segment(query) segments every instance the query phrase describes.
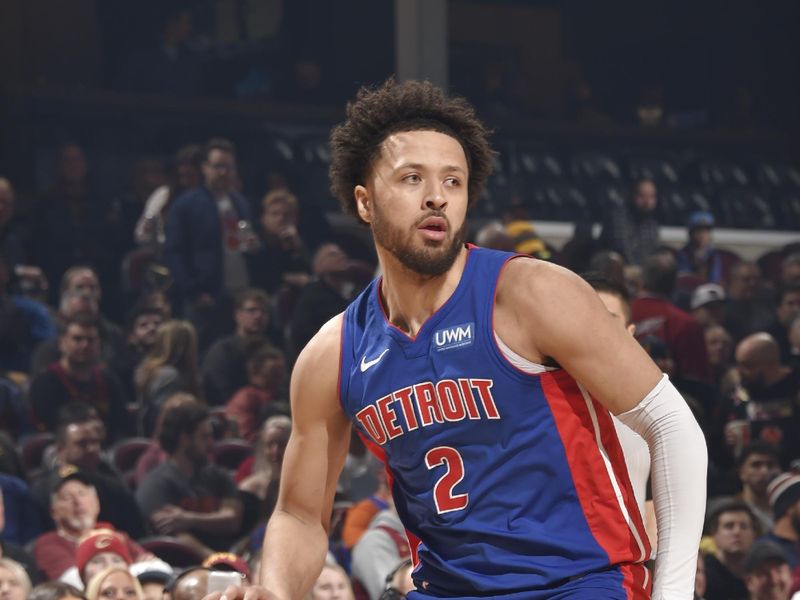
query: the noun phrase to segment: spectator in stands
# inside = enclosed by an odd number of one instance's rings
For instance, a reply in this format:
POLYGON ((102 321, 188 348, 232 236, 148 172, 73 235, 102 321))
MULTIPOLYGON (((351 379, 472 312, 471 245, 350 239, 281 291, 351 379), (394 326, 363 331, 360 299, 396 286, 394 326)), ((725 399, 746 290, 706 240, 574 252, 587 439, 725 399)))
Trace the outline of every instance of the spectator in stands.
POLYGON ((85 596, 81 591, 66 583, 58 581, 51 581, 36 585, 28 596, 28 600, 86 600, 85 596))
POLYGON ((250 354, 267 343, 266 333, 269 322, 269 298, 265 292, 254 288, 243 291, 236 297, 234 315, 236 328, 233 334, 217 340, 208 350, 202 365, 204 391, 207 403, 212 406, 224 405, 237 390, 247 385, 248 379, 246 364, 250 354))
POLYGON ((248 275, 243 252, 253 247, 254 233, 246 234, 247 227, 240 231, 240 223, 246 224, 250 222, 248 202, 234 187, 237 180, 236 153, 234 145, 227 140, 213 139, 205 145, 202 168, 204 185, 187 191, 172 201, 166 216, 164 259, 174 278, 174 288, 179 305, 183 306, 187 316, 199 329, 201 340, 215 338, 214 321, 228 317, 223 311, 225 298, 248 288, 248 275))
POLYGON ((641 179, 634 184, 630 199, 625 205, 611 208, 607 213, 603 226, 600 241, 602 246, 621 253, 629 264, 641 264, 659 245, 659 226, 655 216, 655 212, 657 204, 657 191, 655 183, 648 179, 641 179))
POLYGON ((140 455, 135 468, 135 476, 133 482, 134 489, 139 486, 146 474, 167 460, 168 456, 161 447, 158 440, 160 435, 166 413, 178 406, 182 404, 192 404, 201 405, 197 398, 190 394, 180 392, 169 397, 163 404, 157 418, 153 434, 153 440, 146 450, 140 455))
POLYGON ((791 568, 796 568, 800 562, 800 475, 793 472, 785 472, 776 477, 769 483, 768 490, 769 498, 773 511, 774 525, 763 538, 776 544, 786 553, 786 558, 791 568))
MULTIPOLYGON (((111 524, 98 520, 102 501, 94 484, 96 480, 74 467, 68 466, 61 469, 48 478, 50 483, 49 493, 51 498, 50 511, 55 524, 55 530, 43 534, 36 539, 33 550, 38 565, 48 579, 59 579, 71 568, 77 566, 78 550, 81 539, 90 534, 94 529, 114 530, 111 524)), ((122 540, 129 557, 135 559, 151 557, 128 536, 116 529, 116 539, 122 540)))
POLYGON ((738 374, 733 365, 733 352, 734 348, 731 336, 722 325, 711 325, 704 330, 705 342, 710 366, 712 370, 713 382, 720 397, 730 394, 738 382, 738 374))
POLYGON ((9 283, 11 279, 10 263, 0 249, 0 371, 7 371, 27 372, 34 347, 45 340, 55 336, 55 327, 46 307, 37 301, 18 295, 9 293, 9 283))
POLYGON ((134 498, 110 466, 101 458, 100 451, 102 433, 98 427, 97 413, 88 405, 74 404, 62 409, 55 435, 55 463, 45 469, 32 485, 33 496, 44 514, 50 514, 52 489, 59 483, 61 476, 77 467, 86 478, 90 479, 99 496, 101 509, 100 518, 113 524, 116 529, 125 532, 135 538, 141 537, 145 532, 144 523, 134 498))
POLYGON ((410 549, 403 526, 391 502, 389 508, 377 514, 370 524, 369 528, 354 546, 351 557, 351 570, 355 588, 363 588, 367 593, 370 600, 378 600, 385 586, 387 577, 400 562, 410 556, 410 549))
POLYGON ((294 309, 290 324, 289 334, 292 355, 296 356, 299 352, 324 323, 337 314, 345 309, 355 290, 352 282, 348 275, 348 257, 340 247, 334 244, 322 244, 315 254, 312 265, 315 279, 302 290, 294 309))
POLYGON ((160 248, 165 242, 165 217, 172 201, 183 193, 199 186, 202 182, 202 174, 201 167, 203 160, 203 151, 201 147, 196 145, 187 145, 179 149, 174 158, 173 170, 170 183, 156 188, 145 202, 144 210, 135 227, 134 235, 137 243, 141 245, 152 245, 160 248))
POLYGON ((119 265, 111 264, 104 250, 109 241, 104 221, 105 213, 101 202, 90 184, 87 159, 83 150, 77 143, 67 143, 59 149, 57 181, 40 198, 34 211, 37 226, 32 237, 40 242, 33 246, 35 250, 34 263, 42 267, 49 281, 56 282, 69 267, 76 264, 89 264, 109 276, 108 281, 113 280, 119 265))
POLYGON ((7 558, 0 558, 0 597, 4 600, 25 600, 28 596, 31 590, 31 581, 22 565, 11 559, 7 558))
POLYGON ((707 529, 715 544, 715 551, 705 556, 705 567, 707 583, 706 600, 747 600, 748 594, 744 581, 745 573, 745 559, 756 538, 756 520, 747 504, 737 500, 726 499, 718 501, 709 514, 707 529))
POLYGON ((282 352, 266 344, 248 358, 247 365, 249 384, 237 391, 227 403, 225 409, 226 418, 236 423, 239 437, 251 442, 256 441, 261 423, 274 414, 288 412, 287 373, 285 357, 282 352))
POLYGON ((308 596, 308 600, 354 600, 353 588, 346 572, 338 565, 330 563, 325 563, 308 596))
POLYGON ((749 600, 789 600, 792 595, 792 575, 785 552, 779 547, 769 542, 757 542, 752 548, 745 561, 745 580, 749 595, 749 600))
POLYGON ((789 328, 790 356, 789 365, 795 370, 800 370, 800 315, 797 315, 792 322, 789 328))
POLYGON ((618 252, 605 250, 594 253, 589 260, 588 267, 589 271, 599 273, 608 279, 621 285, 625 286, 625 260, 618 252))
POLYGON ((111 367, 125 387, 127 397, 132 399, 137 398, 136 388, 134 383, 136 369, 146 356, 153 348, 158 340, 159 330, 165 319, 160 309, 144 306, 135 308, 128 319, 126 344, 123 349, 116 357, 111 367))
POLYGON ((786 256, 781 263, 781 279, 780 283, 787 286, 800 285, 800 252, 793 252, 786 256))
POLYGON ((8 373, 0 368, 0 430, 14 434, 19 439, 26 435, 34 432, 34 428, 31 422, 29 406, 25 403, 25 396, 22 386, 27 383, 27 376, 19 373, 8 373))
POLYGON ((800 437, 796 433, 800 425, 800 374, 781 364, 777 343, 768 333, 758 333, 747 337, 738 344, 735 352, 737 368, 741 382, 730 397, 724 398, 719 410, 719 415, 714 434, 723 438, 729 451, 733 453, 736 437, 731 433, 743 426, 749 439, 759 439, 773 444, 780 449, 781 463, 786 466, 794 459, 800 457, 800 437))
POLYGON ((714 325, 721 325, 725 322, 726 308, 726 295, 724 289, 720 285, 713 283, 699 285, 692 293, 690 305, 691 311, 691 315, 700 323, 703 328, 707 328, 714 325))
POLYGON ((775 311, 775 321, 766 331, 772 335, 779 347, 781 360, 782 364, 789 364, 792 358, 791 345, 789 339, 789 328, 793 320, 800 315, 800 284, 783 284, 779 289, 777 296, 777 305, 775 311))
POLYGON ((165 588, 165 596, 173 600, 202 600, 207 594, 209 576, 210 570, 205 567, 190 567, 175 575, 165 588))
MULTIPOLYGON (((102 297, 102 291, 97 273, 90 267, 83 265, 68 268, 61 280, 58 319, 63 320, 69 319, 79 313, 88 313, 96 318, 101 345, 98 361, 110 365, 124 349, 124 336, 120 328, 102 315, 99 308, 102 297)), ((58 339, 51 339, 39 345, 36 349, 32 358, 31 372, 35 375, 51 363, 59 360, 61 356, 58 339)))
POLYGON ((357 502, 349 508, 345 516, 342 532, 342 541, 346 549, 352 549, 368 529, 373 518, 380 512, 387 509, 391 501, 391 495, 386 478, 384 467, 382 463, 376 463, 375 474, 378 481, 378 487, 373 494, 357 502))
POLYGON ((698 211, 690 214, 687 226, 689 239, 687 244, 677 253, 677 257, 679 274, 691 274, 708 282, 719 284, 723 283, 723 266, 721 257, 713 245, 713 230, 715 223, 714 216, 708 211, 698 211))
POLYGON ((36 422, 43 430, 54 431, 60 407, 72 402, 83 402, 95 407, 104 423, 111 439, 115 439, 129 430, 126 413, 126 398, 123 386, 111 370, 97 364, 99 352, 99 325, 92 316, 80 313, 60 323, 59 331, 59 347, 61 358, 56 362, 51 363, 46 370, 34 376, 29 393, 28 400, 36 422))
POLYGON ((766 293, 761 271, 757 264, 749 261, 741 261, 732 267, 727 288, 727 316, 726 327, 737 341, 752 333, 766 330, 772 323, 774 318, 771 300, 766 293))
POLYGON ((99 572, 87 585, 86 595, 88 600, 143 600, 143 592, 138 581, 129 571, 126 566, 114 565, 99 572))
POLYGON ((648 257, 643 266, 643 278, 644 292, 632 302, 633 321, 636 326, 636 338, 640 339, 646 336, 653 335, 665 341, 675 362, 676 372, 681 378, 711 383, 711 372, 705 347, 704 335, 700 324, 690 315, 681 310, 670 301, 675 288, 677 273, 677 265, 671 253, 662 251, 648 257))
MULTIPOLYGON (((26 533, 30 532, 34 538, 40 530, 40 520, 37 508, 30 495, 23 481, 6 475, 1 475, 0 481, 4 487, 3 492, 0 496, 0 535, 0 558, 6 558, 14 560, 22 565, 32 582, 38 583, 42 578, 33 556, 21 545, 13 541, 11 534, 27 525, 26 533), (15 506, 16 502, 13 496, 9 498, 11 502, 10 511, 6 507, 4 496, 8 495, 8 480, 14 480, 16 486, 24 486, 23 491, 27 494, 20 499, 27 503, 26 507, 15 506), (19 524, 13 520, 19 515, 28 522, 19 524), (35 518, 35 523, 31 523, 31 517, 35 518), (31 529, 31 525, 35 525, 35 530, 31 529)), ((31 538, 25 538, 23 543, 27 545, 31 538)))
POLYGON ((298 232, 298 221, 299 207, 297 197, 286 189, 271 190, 263 199, 259 233, 261 241, 260 250, 248 256, 249 273, 252 285, 265 290, 273 295, 284 285, 300 287, 309 282, 311 269, 308 248, 298 232))
MULTIPOLYGON (((238 485, 244 505, 245 521, 248 532, 259 521, 265 523, 270 517, 276 506, 284 456, 291 431, 291 419, 284 415, 275 415, 266 420, 261 430, 252 461, 248 460, 251 465, 251 472, 238 485)), ((246 473, 246 464, 240 470, 246 473)))
POLYGON ((158 533, 177 536, 207 555, 214 549, 227 550, 238 535, 241 523, 242 508, 233 480, 227 472, 208 463, 213 440, 210 419, 206 408, 186 403, 166 413, 159 440, 161 446, 168 455, 168 460, 154 469, 144 478, 136 492, 137 501, 158 533))
POLYGON ((769 531, 773 524, 772 509, 768 492, 768 484, 780 471, 778 450, 772 445, 759 439, 744 447, 737 460, 737 474, 743 490, 736 497, 746 503, 759 521, 759 530, 764 531, 769 531))
POLYGON ((10 544, 14 546, 23 546, 40 533, 42 528, 42 519, 34 501, 27 483, 21 479, 4 473, 0 473, 0 543, 10 544))
POLYGON ((165 597, 165 588, 172 575, 172 569, 154 569, 152 568, 136 574, 142 588, 144 596, 144 600, 163 600, 165 597))
POLYGON ((197 358, 197 340, 194 328, 188 321, 172 320, 163 324, 158 331, 157 340, 136 371, 135 380, 139 402, 139 431, 146 436, 152 435, 157 415, 166 399, 176 393, 183 392, 192 394, 198 398, 202 398, 202 393, 197 358))

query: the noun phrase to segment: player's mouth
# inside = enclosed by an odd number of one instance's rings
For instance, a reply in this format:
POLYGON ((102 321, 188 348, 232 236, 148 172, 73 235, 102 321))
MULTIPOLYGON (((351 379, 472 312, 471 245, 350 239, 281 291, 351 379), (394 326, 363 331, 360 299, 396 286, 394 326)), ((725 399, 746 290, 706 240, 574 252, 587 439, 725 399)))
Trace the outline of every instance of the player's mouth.
POLYGON ((428 217, 419 224, 418 229, 426 239, 437 241, 443 240, 446 238, 448 229, 448 224, 446 219, 441 217, 428 217))

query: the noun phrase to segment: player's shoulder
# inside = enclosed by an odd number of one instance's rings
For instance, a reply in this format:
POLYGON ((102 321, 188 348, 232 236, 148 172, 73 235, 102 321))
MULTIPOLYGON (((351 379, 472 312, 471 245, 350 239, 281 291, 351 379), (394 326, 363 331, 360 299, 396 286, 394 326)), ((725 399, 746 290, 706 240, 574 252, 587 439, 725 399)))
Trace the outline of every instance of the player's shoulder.
POLYGON ((498 282, 497 294, 499 303, 506 299, 515 302, 521 302, 526 305, 559 304, 577 299, 591 294, 592 290, 585 281, 573 272, 561 266, 545 261, 528 257, 518 257, 509 261, 502 273, 498 282))
POLYGON ((334 366, 338 369, 341 351, 341 341, 344 313, 339 313, 324 324, 301 351, 296 362, 295 369, 314 369, 334 366))

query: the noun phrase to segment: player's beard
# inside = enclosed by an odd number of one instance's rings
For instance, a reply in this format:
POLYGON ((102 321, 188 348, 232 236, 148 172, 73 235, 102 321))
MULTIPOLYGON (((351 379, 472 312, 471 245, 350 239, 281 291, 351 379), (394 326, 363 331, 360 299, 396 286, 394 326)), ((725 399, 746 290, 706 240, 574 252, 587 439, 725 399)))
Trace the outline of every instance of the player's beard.
POLYGON ((452 231, 449 221, 441 211, 432 211, 421 218, 414 225, 409 235, 392 226, 390 222, 382 217, 381 212, 376 209, 372 223, 372 232, 376 243, 388 251, 404 266, 410 270, 423 276, 434 277, 444 274, 451 268, 465 242, 466 228, 466 220, 460 228, 452 233, 451 237, 438 244, 426 239, 423 247, 414 247, 412 240, 419 224, 429 217, 442 217, 448 222, 448 233, 452 231))

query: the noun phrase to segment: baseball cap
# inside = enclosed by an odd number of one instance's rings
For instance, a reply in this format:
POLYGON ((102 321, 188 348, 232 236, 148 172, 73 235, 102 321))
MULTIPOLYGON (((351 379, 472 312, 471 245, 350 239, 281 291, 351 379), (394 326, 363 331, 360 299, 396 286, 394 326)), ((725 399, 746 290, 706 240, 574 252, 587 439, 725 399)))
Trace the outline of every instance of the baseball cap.
POLYGON ((697 287, 692 294, 690 306, 692 310, 699 308, 713 302, 721 301, 725 301, 726 297, 725 291, 720 285, 712 283, 707 283, 697 287))
POLYGON ((220 552, 209 555, 201 565, 211 570, 228 571, 238 572, 249 578, 251 574, 247 562, 242 558, 235 554, 228 552, 220 552))
POLYGON ((97 529, 92 531, 80 541, 77 548, 75 558, 78 572, 82 574, 85 566, 92 558, 101 553, 110 552, 119 555, 129 566, 132 560, 124 539, 116 532, 110 529, 97 529))
POLYGON ((689 230, 700 227, 714 227, 715 223, 714 215, 707 211, 695 211, 690 214, 688 222, 688 226, 689 230))
POLYGON ((94 486, 91 478, 85 473, 81 471, 74 465, 69 464, 61 466, 51 474, 49 482, 50 495, 56 494, 66 482, 75 479, 89 486, 94 486))
POLYGON ((782 517, 791 506, 800 499, 800 475, 788 472, 784 472, 775 477, 767 486, 767 491, 770 504, 773 508, 773 515, 776 520, 782 517))
POLYGON ((776 560, 783 563, 788 563, 788 557, 784 550, 779 546, 773 542, 767 541, 762 541, 754 543, 744 561, 744 566, 746 573, 751 573, 767 560, 776 560))

